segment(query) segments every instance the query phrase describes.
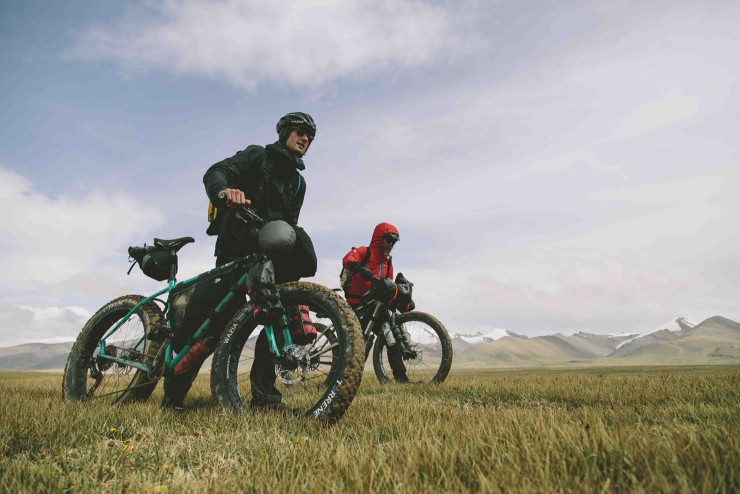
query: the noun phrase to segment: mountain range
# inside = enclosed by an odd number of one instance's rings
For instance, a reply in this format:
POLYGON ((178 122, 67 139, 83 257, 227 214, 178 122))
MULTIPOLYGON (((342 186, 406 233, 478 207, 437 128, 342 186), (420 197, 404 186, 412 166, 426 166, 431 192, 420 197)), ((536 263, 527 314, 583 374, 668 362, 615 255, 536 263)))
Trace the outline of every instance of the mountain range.
MULTIPOLYGON (((740 364, 740 324, 720 316, 714 316, 695 326, 681 317, 644 333, 601 335, 581 332, 570 335, 556 334, 529 338, 500 328, 468 334, 451 334, 454 354, 452 367, 467 368, 484 367, 493 368, 594 365, 612 366, 627 365, 714 364, 740 364)), ((50 344, 32 343, 9 347, 0 347, 0 370, 35 371, 58 371, 63 369, 73 342, 50 344)))
POLYGON ((703 364, 740 364, 740 324, 720 316, 714 316, 693 327, 685 318, 679 318, 651 331, 638 334, 623 334, 602 335, 580 332, 568 336, 558 334, 528 338, 511 333, 495 338, 499 333, 497 329, 493 335, 456 335, 452 338, 454 354, 454 365, 460 367, 527 367, 569 365, 638 365, 703 364))

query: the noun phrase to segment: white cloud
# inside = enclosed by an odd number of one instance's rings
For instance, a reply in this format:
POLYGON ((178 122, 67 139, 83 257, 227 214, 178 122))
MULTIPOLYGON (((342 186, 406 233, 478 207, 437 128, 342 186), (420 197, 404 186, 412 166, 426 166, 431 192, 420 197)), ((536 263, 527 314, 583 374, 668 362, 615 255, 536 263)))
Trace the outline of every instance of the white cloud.
POLYGON ((139 238, 164 223, 165 219, 161 211, 145 204, 122 192, 110 192, 94 190, 76 197, 65 195, 50 197, 35 191, 33 185, 17 173, 0 166, 0 209, 6 212, 0 220, 0 270, 6 283, 20 282, 54 284, 78 278, 82 275, 96 276, 108 274, 108 258, 118 252, 124 253, 128 242, 133 238, 139 238))
POLYGON ((126 14, 116 21, 91 27, 80 33, 78 43, 67 55, 80 59, 113 61, 129 71, 155 69, 179 75, 195 75, 224 80, 235 86, 251 89, 264 82, 286 83, 297 87, 314 87, 344 77, 366 77, 395 68, 422 66, 434 62, 440 52, 461 47, 461 33, 453 27, 455 21, 448 12, 418 0, 316 0, 309 2, 298 0, 275 2, 228 0, 217 2, 202 0, 164 0, 146 2, 128 9, 126 14))
MULTIPOLYGON (((487 26, 485 47, 444 74, 430 69, 428 78, 407 78, 408 89, 387 82, 397 69, 447 63, 483 20, 458 30, 469 2, 455 10, 419 2, 285 2, 281 3, 180 1, 142 2, 118 20, 82 31, 72 55, 82 59, 110 61, 131 72, 155 70, 218 79, 243 88, 280 82, 321 92, 333 81, 381 77, 374 86, 337 84, 332 102, 313 101, 322 110, 321 133, 306 161, 309 190, 300 222, 317 240, 319 273, 314 281, 336 287, 339 265, 336 249, 366 244, 374 224, 388 220, 401 228, 402 241, 394 251, 395 264, 414 282, 418 307, 439 316, 452 332, 501 327, 528 334, 559 329, 598 331, 646 329, 680 314, 697 321, 714 313, 739 319, 732 282, 740 276, 740 228, 732 215, 740 206, 731 184, 740 181, 736 132, 740 109, 737 87, 740 71, 737 2, 657 1, 639 4, 614 0, 566 5, 556 18, 544 7, 523 14, 513 3, 481 3, 487 26), (358 241, 347 234, 365 229, 358 241)), ((143 205, 125 195, 41 196, 19 176, 0 170, 0 203, 13 219, 0 220, 1 268, 15 290, 1 296, 21 321, 38 317, 20 306, 43 307, 43 302, 25 302, 16 287, 45 287, 49 293, 121 295, 121 270, 106 257, 149 234, 134 228, 148 221, 143 205)), ((211 266, 211 247, 196 245, 181 258, 181 279, 211 266)), ((162 223, 161 213, 154 211, 149 230, 162 223)), ((272 108, 269 91, 256 95, 272 108)), ((52 301, 49 306, 65 307, 77 301, 52 301)))
MULTIPOLYGON (((91 314, 106 302, 127 293, 152 293, 163 285, 148 278, 137 268, 127 277, 127 246, 140 243, 165 224, 165 215, 158 209, 120 191, 107 193, 95 191, 75 197, 68 195, 52 197, 36 192, 33 184, 17 173, 0 166, 0 208, 7 213, 0 220, 0 267, 6 287, 0 294, 0 347, 34 341, 54 342, 74 340, 91 314)), ((180 255, 180 279, 186 279, 213 267, 212 245, 188 245, 186 255, 180 255)))
MULTIPOLYGON (((321 217, 318 227, 372 225, 384 219, 398 225, 403 239, 394 253, 394 264, 416 283, 417 306, 455 324, 450 330, 467 331, 495 325, 530 334, 554 329, 595 331, 647 329, 665 319, 689 314, 697 319, 719 314, 734 318, 740 315, 728 294, 735 292, 731 281, 740 276, 739 227, 733 217, 740 200, 731 185, 740 179, 736 126, 740 111, 736 88, 740 66, 734 53, 740 46, 732 21, 738 8, 720 15, 700 9, 689 18, 663 15, 660 10, 627 19, 605 15, 603 25, 587 37, 569 41, 567 48, 546 59, 523 65, 517 74, 462 88, 433 88, 445 96, 440 104, 425 90, 412 102, 388 102, 381 108, 352 109, 365 120, 351 125, 352 162, 327 168, 325 180, 351 181, 309 203, 305 218, 321 217)), ((608 2, 610 13, 620 2, 608 2)))
POLYGON ((76 306, 64 307, 32 307, 11 305, 0 302, 0 341, 2 346, 10 346, 32 342, 59 342, 74 341, 82 328, 92 314, 85 309, 76 306))

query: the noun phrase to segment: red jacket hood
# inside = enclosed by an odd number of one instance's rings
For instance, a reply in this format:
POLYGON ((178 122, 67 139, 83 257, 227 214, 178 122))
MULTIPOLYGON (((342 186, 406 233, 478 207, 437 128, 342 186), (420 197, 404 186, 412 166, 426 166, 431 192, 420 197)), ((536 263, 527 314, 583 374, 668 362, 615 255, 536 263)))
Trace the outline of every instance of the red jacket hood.
POLYGON ((374 230, 371 241, 369 246, 371 250, 380 251, 381 249, 381 243, 383 236, 389 233, 393 233, 399 236, 399 233, 395 226, 384 222, 377 225, 374 230))

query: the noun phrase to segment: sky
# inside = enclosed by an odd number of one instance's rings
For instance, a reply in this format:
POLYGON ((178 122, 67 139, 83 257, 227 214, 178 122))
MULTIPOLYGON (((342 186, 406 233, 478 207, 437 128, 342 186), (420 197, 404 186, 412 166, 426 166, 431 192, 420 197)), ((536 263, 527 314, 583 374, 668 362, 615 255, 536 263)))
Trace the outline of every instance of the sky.
POLYGON ((126 293, 151 294, 162 286, 134 269, 129 276, 127 248, 160 238, 193 237, 197 240, 179 251, 181 281, 213 267, 215 237, 205 236, 207 204, 202 177, 209 166, 252 144, 274 143, 276 120, 289 111, 306 111, 317 121, 317 136, 305 158, 307 193, 299 223, 312 237, 320 263, 314 282, 337 288, 342 256, 353 246, 368 245, 375 224, 388 221, 399 229, 401 240, 393 250, 394 268, 413 282, 417 309, 437 316, 452 334, 505 329, 521 334, 642 332, 683 315, 694 324, 717 314, 739 322, 740 236, 738 184, 740 180, 740 3, 733 0, 480 1, 476 0, 289 0, 274 2, 224 0, 54 1, 3 0, 0 11, 0 249, 0 346, 73 340, 87 319, 106 302, 126 293))

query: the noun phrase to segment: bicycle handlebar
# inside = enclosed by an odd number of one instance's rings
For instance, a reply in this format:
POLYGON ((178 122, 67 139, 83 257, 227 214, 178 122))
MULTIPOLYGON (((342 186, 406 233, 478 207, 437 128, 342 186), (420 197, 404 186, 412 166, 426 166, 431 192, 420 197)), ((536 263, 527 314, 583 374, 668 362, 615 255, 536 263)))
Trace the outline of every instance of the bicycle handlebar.
POLYGON ((243 221, 256 224, 256 226, 261 227, 265 224, 265 220, 258 215, 253 209, 246 205, 240 205, 235 208, 236 216, 243 221))

